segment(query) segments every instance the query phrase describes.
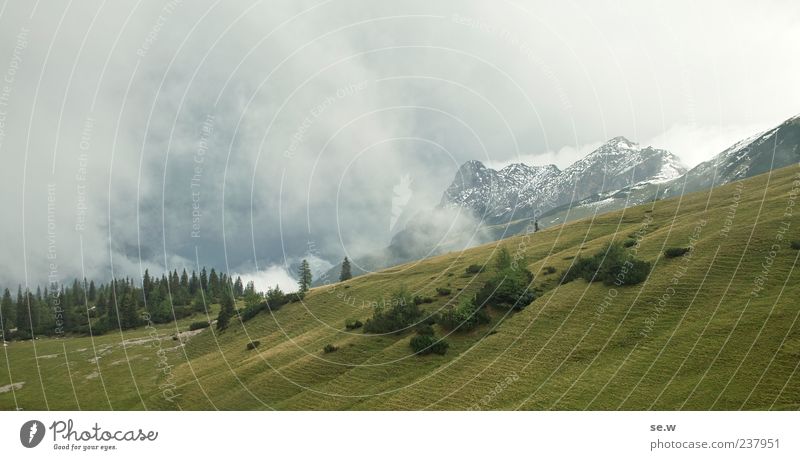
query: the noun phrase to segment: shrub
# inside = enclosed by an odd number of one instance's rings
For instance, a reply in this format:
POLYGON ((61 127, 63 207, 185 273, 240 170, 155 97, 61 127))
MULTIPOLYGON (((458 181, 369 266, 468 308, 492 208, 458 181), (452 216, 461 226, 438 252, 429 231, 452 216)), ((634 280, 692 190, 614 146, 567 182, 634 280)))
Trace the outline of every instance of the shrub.
POLYGON ((440 315, 438 322, 444 329, 452 331, 469 331, 481 324, 488 323, 490 319, 484 310, 478 307, 472 299, 464 299, 458 307, 451 307, 440 315))
POLYGON ((498 271, 501 271, 511 267, 512 265, 512 259, 511 255, 506 247, 502 247, 499 251, 495 259, 495 265, 498 271))
POLYGON ((667 248, 664 252, 665 257, 669 258, 673 258, 680 257, 689 252, 690 252, 691 248, 687 247, 673 247, 671 248, 667 248))
POLYGON ((542 271, 543 269, 544 274, 552 274, 557 272, 557 270, 555 267, 551 266, 545 266, 547 267, 543 267, 542 271))
POLYGON ((187 305, 174 308, 174 319, 180 319, 185 318, 191 316, 194 312, 191 306, 187 305))
POLYGON ((108 332, 109 328, 107 322, 101 319, 93 322, 91 330, 91 334, 95 336, 103 335, 108 332))
POLYGON ((424 304, 431 303, 435 300, 431 297, 425 296, 426 297, 418 296, 414 296, 413 301, 416 305, 419 305, 424 304))
POLYGON ((191 307, 194 311, 198 312, 202 312, 206 311, 206 302, 202 295, 198 292, 198 293, 192 301, 191 307))
POLYGON ((345 321, 345 325, 346 329, 357 329, 363 326, 363 324, 360 320, 354 319, 349 319, 345 321))
POLYGON ((451 289, 443 287, 438 287, 437 286, 436 291, 439 296, 447 296, 451 294, 451 289))
POLYGON ((581 278, 588 282, 601 281, 607 285, 615 284, 620 286, 638 284, 646 279, 650 270, 650 263, 633 257, 619 245, 611 245, 588 258, 579 257, 561 279, 562 284, 581 278))
POLYGON ((483 285, 476 295, 475 302, 478 307, 486 305, 505 310, 520 310, 524 308, 534 300, 535 296, 530 287, 533 280, 533 274, 528 270, 524 268, 513 269, 511 268, 506 268, 499 271, 493 278, 483 285))
POLYGON ((790 245, 792 249, 796 250, 800 250, 800 240, 793 240, 790 245))
POLYGON ((326 344, 323 349, 324 353, 331 353, 336 351, 340 348, 339 347, 332 344, 326 344))
POLYGON ((243 309, 238 312, 238 314, 242 322, 248 321, 263 311, 277 311, 284 305, 292 302, 296 299, 298 294, 296 293, 285 294, 277 287, 268 289, 266 299, 262 299, 256 302, 251 302, 243 309))
POLYGON ((435 335, 435 333, 433 329, 432 324, 424 323, 420 323, 420 324, 416 326, 415 331, 418 335, 435 335))
POLYGON ((415 354, 420 356, 432 353, 443 355, 447 352, 449 345, 444 339, 437 340, 435 336, 425 334, 427 335, 416 335, 410 339, 410 343, 411 347, 415 354))
POLYGON ((197 321, 199 322, 195 322, 191 323, 188 330, 193 331, 206 328, 210 325, 208 321, 197 321))
POLYGON ((629 248, 632 247, 636 245, 637 241, 636 239, 630 238, 632 239, 628 239, 622 243, 625 248, 629 248))
POLYGON ((466 274, 478 274, 484 271, 485 267, 486 266, 482 265, 473 264, 468 266, 465 270, 466 274))
POLYGON ((640 283, 647 279, 651 266, 650 262, 634 259, 625 263, 612 265, 608 269, 603 275, 603 284, 610 285, 614 284, 618 286, 633 285, 640 283))
POLYGON ((248 321, 254 317, 261 312, 269 309, 269 305, 265 300, 256 304, 250 305, 239 311, 239 316, 242 322, 248 321))
POLYGON ((402 287, 392 295, 390 304, 387 308, 386 302, 382 303, 376 304, 373 316, 365 321, 363 327, 364 332, 371 333, 386 333, 399 331, 411 325, 422 315, 422 311, 417 304, 416 305, 405 287, 402 287))
POLYGON ((254 341, 247 344, 246 347, 247 350, 251 350, 255 349, 260 345, 260 341, 254 341))

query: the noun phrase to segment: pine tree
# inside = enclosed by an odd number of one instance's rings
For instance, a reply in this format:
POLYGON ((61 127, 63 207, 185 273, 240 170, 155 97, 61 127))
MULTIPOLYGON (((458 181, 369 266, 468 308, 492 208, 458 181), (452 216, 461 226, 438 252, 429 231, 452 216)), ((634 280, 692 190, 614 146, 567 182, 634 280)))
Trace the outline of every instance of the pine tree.
POLYGON ((538 220, 535 220, 534 225, 534 232, 538 232, 539 231, 539 227, 538 220))
POLYGON ((27 302, 27 296, 23 296, 23 291, 19 285, 16 304, 16 324, 18 331, 29 331, 32 336, 32 323, 27 302))
POLYGON ((40 321, 39 320, 39 304, 36 300, 34 295, 28 290, 26 290, 24 295, 23 304, 25 322, 24 323, 24 329, 29 330, 33 337, 39 330, 40 321))
POLYGON ((206 269, 204 266, 201 270, 200 275, 200 284, 202 289, 206 292, 208 292, 208 278, 207 274, 206 269))
POLYGON ((219 302, 219 296, 221 292, 220 287, 219 278, 214 268, 212 268, 209 275, 207 292, 207 296, 209 300, 213 303, 219 302))
POLYGON ((341 266, 340 277, 340 281, 344 281, 348 280, 352 278, 351 270, 351 266, 350 262, 346 256, 343 261, 341 266))
POLYGON ((178 288, 180 283, 180 279, 176 269, 175 269, 169 278, 170 287, 170 291, 176 291, 178 288))
POLYGON ((237 278, 234 284, 234 291, 235 295, 240 297, 243 295, 244 291, 244 286, 242 280, 240 276, 237 276, 237 278))
POLYGON ((235 312, 234 301, 229 291, 222 294, 221 304, 221 308, 217 320, 217 330, 223 330, 227 328, 230 322, 231 318, 235 312))
POLYGON ((153 286, 153 282, 152 279, 149 274, 149 270, 147 268, 144 273, 143 278, 142 286, 146 296, 149 296, 153 286))
POLYGON ((189 287, 189 280, 188 275, 185 268, 184 268, 181 275, 180 280, 180 286, 188 291, 189 287))
POLYGON ((312 281, 312 276, 309 264, 307 260, 303 259, 300 266, 299 271, 299 293, 305 293, 310 289, 312 281))
POLYGON ((199 281, 196 272, 193 270, 189 283, 189 293, 193 296, 197 293, 199 281))
POLYGON ((6 288, 3 294, 2 300, 0 300, 0 320, 2 320, 2 330, 3 338, 7 336, 7 331, 11 329, 15 323, 16 310, 14 311, 12 298, 9 290, 6 288))
POLYGON ((101 316, 105 314, 107 310, 107 303, 105 294, 103 289, 101 289, 97 297, 95 304, 96 310, 96 315, 101 316))
POLYGON ((97 298, 97 290, 94 281, 92 280, 89 285, 88 300, 92 302, 94 302, 97 298))
POLYGON ((137 313, 137 303, 135 294, 132 291, 123 297, 121 306, 120 307, 120 322, 123 329, 133 328, 139 325, 139 317, 137 313))

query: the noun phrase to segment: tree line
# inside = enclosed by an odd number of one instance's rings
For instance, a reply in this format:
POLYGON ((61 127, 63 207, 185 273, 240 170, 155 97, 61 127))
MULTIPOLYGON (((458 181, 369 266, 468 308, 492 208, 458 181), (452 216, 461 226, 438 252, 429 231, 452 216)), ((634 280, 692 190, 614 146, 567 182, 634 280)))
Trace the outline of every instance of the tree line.
MULTIPOLYGON (((146 269, 139 284, 131 278, 118 278, 106 283, 74 279, 71 285, 59 285, 37 286, 34 290, 18 286, 16 296, 6 287, 0 300, 0 330, 3 340, 24 340, 40 336, 57 336, 67 334, 85 334, 100 335, 112 330, 124 330, 142 326, 148 323, 167 323, 199 313, 209 313, 208 305, 221 304, 216 323, 219 329, 225 329, 234 315, 243 315, 243 320, 249 319, 259 312, 271 308, 277 308, 287 302, 300 299, 311 288, 312 276, 309 262, 303 259, 297 272, 299 292, 284 294, 278 285, 263 292, 257 291, 253 281, 244 284, 239 275, 234 279, 225 273, 203 267, 199 272, 193 271, 189 274, 184 268, 179 275, 177 269, 155 278, 146 269), (244 307, 240 312, 236 308, 236 300, 243 301, 244 307)), ((350 263, 345 257, 342 267, 341 281, 351 278, 350 263)))
POLYGON ((224 273, 218 272, 213 268, 209 271, 204 267, 198 272, 187 273, 185 269, 179 274, 177 270, 155 277, 146 270, 139 284, 127 277, 99 284, 92 280, 73 280, 71 285, 51 285, 28 290, 19 285, 15 297, 7 287, 3 292, 0 302, 0 330, 4 339, 28 339, 38 336, 55 336, 69 333, 80 334, 102 334, 110 330, 135 328, 148 322, 163 323, 189 316, 196 312, 206 312, 208 305, 221 302, 226 297, 247 299, 259 297, 253 282, 243 283, 241 277, 232 278, 224 273))

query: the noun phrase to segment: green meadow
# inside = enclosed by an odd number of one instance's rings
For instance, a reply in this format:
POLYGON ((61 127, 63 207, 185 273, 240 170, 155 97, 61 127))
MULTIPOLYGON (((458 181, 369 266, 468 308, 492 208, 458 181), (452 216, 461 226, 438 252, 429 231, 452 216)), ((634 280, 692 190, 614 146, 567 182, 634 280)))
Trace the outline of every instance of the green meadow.
POLYGON ((795 267, 800 253, 791 243, 800 240, 800 167, 795 165, 726 186, 594 216, 455 253, 444 254, 311 290, 303 299, 243 323, 236 317, 225 331, 208 328, 188 333, 190 322, 216 319, 215 309, 174 323, 90 337, 47 338, 8 343, 0 353, 0 410, 56 410, 250 410, 517 410, 800 410, 800 275, 795 267), (489 266, 499 247, 504 247, 533 271, 536 299, 520 312, 490 311, 491 321, 469 332, 448 332, 435 325, 436 337, 444 337, 450 345, 446 355, 415 356, 408 343, 414 333, 366 334, 360 329, 345 329, 347 319, 365 320, 372 315, 374 303, 387 301, 402 285, 416 295, 432 297, 434 302, 422 305, 428 315, 477 292, 492 273, 467 274, 464 269, 473 264, 489 266), (651 262, 653 270, 645 282, 631 286, 610 286, 578 280, 560 285, 559 280, 577 257, 593 255, 610 243, 633 240, 637 258, 651 262), (663 251, 676 247, 692 247, 684 256, 667 258, 663 251), (439 296, 436 288, 449 288, 452 294, 439 296), (328 343, 339 348, 332 353, 322 352, 328 343), (253 340, 261 343, 256 349, 246 349, 253 340))

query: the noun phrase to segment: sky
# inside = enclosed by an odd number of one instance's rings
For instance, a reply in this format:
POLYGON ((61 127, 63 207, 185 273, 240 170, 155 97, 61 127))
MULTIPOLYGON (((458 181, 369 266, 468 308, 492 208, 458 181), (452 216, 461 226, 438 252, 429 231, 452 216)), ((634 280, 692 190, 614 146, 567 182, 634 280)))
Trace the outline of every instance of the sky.
POLYGON ((795 1, 663 1, 522 2, 508 1, 197 1, 133 2, 89 0, 78 2, 4 2, 0 8, 0 177, 4 216, 0 230, 0 286, 26 285, 84 277, 96 279, 208 266, 256 280, 261 288, 277 283, 293 288, 292 267, 305 257, 319 273, 347 256, 355 261, 384 247, 408 218, 435 206, 461 163, 474 158, 494 166, 517 162, 566 166, 616 135, 674 152, 690 167, 709 158, 733 143, 800 113, 800 59, 800 5, 795 1))

